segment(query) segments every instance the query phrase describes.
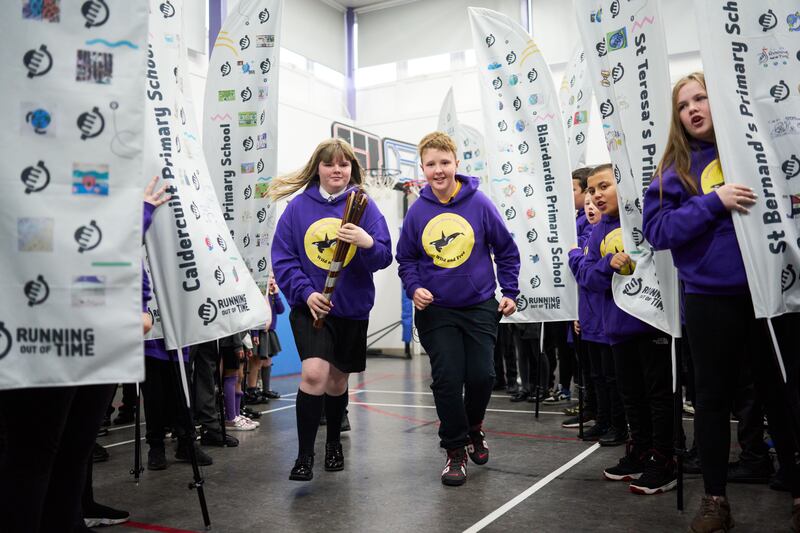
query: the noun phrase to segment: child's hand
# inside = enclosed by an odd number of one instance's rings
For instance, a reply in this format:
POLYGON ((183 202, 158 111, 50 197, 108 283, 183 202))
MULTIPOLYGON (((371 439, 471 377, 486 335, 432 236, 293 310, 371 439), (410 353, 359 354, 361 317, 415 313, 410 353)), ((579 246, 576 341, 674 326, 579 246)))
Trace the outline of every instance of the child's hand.
POLYGON ((751 188, 735 184, 727 184, 720 187, 715 191, 718 196, 727 210, 732 211, 737 211, 746 215, 749 211, 747 208, 755 204, 756 195, 751 188))
POLYGON ((369 249, 373 246, 374 242, 373 238, 362 228, 351 223, 347 223, 340 227, 337 233, 337 238, 348 243, 353 244, 359 248, 369 249))
POLYGON ((167 185, 162 186, 158 191, 154 192, 155 186, 159 178, 158 176, 154 176, 147 186, 144 193, 144 201, 156 207, 160 206, 171 198, 171 194, 165 194, 167 187, 167 185))
POLYGON ((623 252, 617 252, 612 258, 610 262, 610 267, 618 271, 631 263, 631 259, 629 255, 623 252))

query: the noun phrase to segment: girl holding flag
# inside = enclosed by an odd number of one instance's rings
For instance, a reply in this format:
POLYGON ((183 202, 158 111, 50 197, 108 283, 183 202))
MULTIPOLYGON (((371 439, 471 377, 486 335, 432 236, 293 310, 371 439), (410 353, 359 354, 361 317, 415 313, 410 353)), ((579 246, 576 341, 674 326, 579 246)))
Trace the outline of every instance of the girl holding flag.
POLYGON ((304 188, 302 193, 291 200, 278 222, 272 248, 272 260, 275 276, 291 307, 290 321, 302 364, 301 378, 296 405, 299 454, 290 475, 290 480, 307 481, 313 478, 314 444, 325 398, 328 423, 325 453, 325 471, 339 471, 345 467, 340 437, 341 420, 347 404, 347 381, 350 372, 363 372, 366 364, 366 341, 369 313, 374 303, 375 291, 372 273, 387 267, 392 261, 390 236, 386 222, 374 202, 369 200, 359 226, 350 223, 342 225, 341 219, 348 194, 362 186, 363 171, 350 145, 341 139, 329 139, 319 144, 304 168, 292 174, 274 179, 269 193, 273 200, 283 199, 304 188), (351 245, 338 274, 337 290, 330 301, 322 294, 338 240, 351 245), (314 327, 315 320, 325 318, 320 329, 314 327))
POLYGON ((731 214, 735 210, 745 217, 757 198, 751 188, 726 182, 721 169, 704 75, 698 71, 677 81, 672 93, 672 120, 667 146, 654 180, 646 192, 644 204, 644 232, 647 239, 656 249, 670 249, 685 291, 685 322, 694 365, 696 391, 695 434, 705 486, 700 508, 690 526, 695 533, 728 531, 734 524, 725 490, 730 448, 730 410, 734 397, 738 374, 745 358, 750 358, 757 386, 767 407, 769 426, 782 467, 787 470, 793 503, 791 531, 800 531, 800 478, 795 467, 793 436, 797 429, 791 413, 797 413, 798 399, 798 314, 784 315, 773 320, 788 379, 788 387, 783 384, 766 322, 755 318, 747 277, 731 214))

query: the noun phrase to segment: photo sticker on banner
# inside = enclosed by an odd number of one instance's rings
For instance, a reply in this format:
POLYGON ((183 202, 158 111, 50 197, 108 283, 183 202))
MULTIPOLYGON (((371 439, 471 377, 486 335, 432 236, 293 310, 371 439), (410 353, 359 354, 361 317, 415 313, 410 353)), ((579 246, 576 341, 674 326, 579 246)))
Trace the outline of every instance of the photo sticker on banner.
POLYGON ((23 252, 52 252, 54 240, 54 219, 43 217, 27 217, 17 219, 18 247, 18 251, 23 252))
POLYGON ((268 96, 268 88, 266 84, 257 88, 257 96, 258 100, 262 101, 266 99, 268 96))
POLYGON ((608 50, 613 52, 627 47, 627 36, 626 27, 619 28, 620 29, 607 33, 606 37, 606 41, 608 44, 608 50))
POLYGON ((21 132, 23 135, 46 136, 55 136, 54 113, 54 109, 50 106, 46 106, 33 103, 27 103, 25 102, 21 104, 21 132))
POLYGON ((22 19, 45 21, 45 22, 56 23, 60 22, 61 7, 60 4, 61 0, 23 0, 22 5, 22 19))
POLYGON ((263 34, 261 35, 256 35, 256 47, 262 48, 269 47, 269 48, 274 47, 274 43, 275 37, 274 35, 267 35, 263 34))
POLYGON ((106 305, 106 280, 105 276, 89 275, 80 275, 72 278, 71 289, 70 287, 71 305, 74 307, 100 307, 106 305))
POLYGON ((265 149, 268 148, 267 132, 264 132, 257 135, 257 150, 265 149))
POLYGON ((255 197, 261 199, 268 197, 268 192, 271 180, 271 178, 260 177, 255 185, 255 197))
POLYGON ((227 90, 222 90, 218 91, 218 101, 221 102, 235 101, 236 97, 236 90, 232 89, 227 90))
POLYGON ((241 164, 241 173, 244 174, 249 174, 254 173, 255 169, 255 165, 254 162, 244 162, 242 163, 241 164))
POLYGON ((108 196, 109 192, 109 167, 105 164, 92 164, 74 163, 73 168, 72 193, 76 195, 87 195, 108 196))
POLYGON ((238 115, 239 127, 252 127, 257 126, 258 119, 256 112, 239 112, 238 115))
POLYGON ((111 83, 113 75, 113 54, 104 52, 99 52, 84 50, 77 50, 76 77, 76 81, 81 82, 87 82, 103 84, 107 84, 111 83))
POLYGON ((253 75, 256 73, 255 62, 253 61, 237 61, 237 65, 241 70, 241 74, 249 74, 253 75))

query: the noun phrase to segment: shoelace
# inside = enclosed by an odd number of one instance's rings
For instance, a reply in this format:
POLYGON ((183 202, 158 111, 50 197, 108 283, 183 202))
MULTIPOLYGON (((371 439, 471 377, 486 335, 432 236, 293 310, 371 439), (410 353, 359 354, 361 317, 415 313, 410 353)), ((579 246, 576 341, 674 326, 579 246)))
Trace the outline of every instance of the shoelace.
POLYGON ((703 517, 712 517, 719 514, 719 503, 715 501, 712 497, 703 497, 702 499, 700 512, 703 517))

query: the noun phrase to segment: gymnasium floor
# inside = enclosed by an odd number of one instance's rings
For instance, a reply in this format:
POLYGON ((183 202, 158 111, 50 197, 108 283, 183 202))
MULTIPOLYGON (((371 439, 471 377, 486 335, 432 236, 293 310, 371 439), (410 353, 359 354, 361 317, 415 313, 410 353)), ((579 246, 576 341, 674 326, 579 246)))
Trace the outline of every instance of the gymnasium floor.
MULTIPOLYGON (((484 424, 491 453, 490 462, 482 468, 469 463, 467 485, 456 488, 442 486, 439 479, 445 456, 438 447, 437 420, 429 387, 430 379, 427 356, 412 359, 370 358, 365 373, 351 378, 350 431, 343 434, 346 465, 344 472, 324 472, 324 426, 319 431, 314 481, 305 484, 287 480, 296 455, 294 398, 299 376, 275 379, 272 386, 285 396, 262 407, 261 427, 253 432, 238 432, 239 448, 204 447, 216 463, 202 469, 213 531, 224 532, 492 532, 671 532, 686 531, 703 492, 700 476, 687 476, 685 513, 676 512, 676 491, 657 496, 636 496, 628 491, 626 484, 603 480, 602 468, 615 464, 625 448, 601 448, 576 440, 577 430, 561 429, 563 403, 545 407, 536 421, 530 403, 511 403, 503 392, 494 394, 484 424)), ((130 511, 132 523, 104 531, 157 531, 172 533, 204 530, 196 492, 186 489, 192 475, 189 464, 174 463, 168 450, 169 469, 158 472, 145 471, 137 487, 129 471, 133 464, 133 427, 113 427, 109 435, 98 440, 109 449, 111 460, 95 465, 95 496, 99 502, 130 511)), ((766 486, 728 485, 737 533, 787 531, 791 507, 790 495, 769 490, 766 486)), ((690 433, 691 420, 684 423, 690 433)))

